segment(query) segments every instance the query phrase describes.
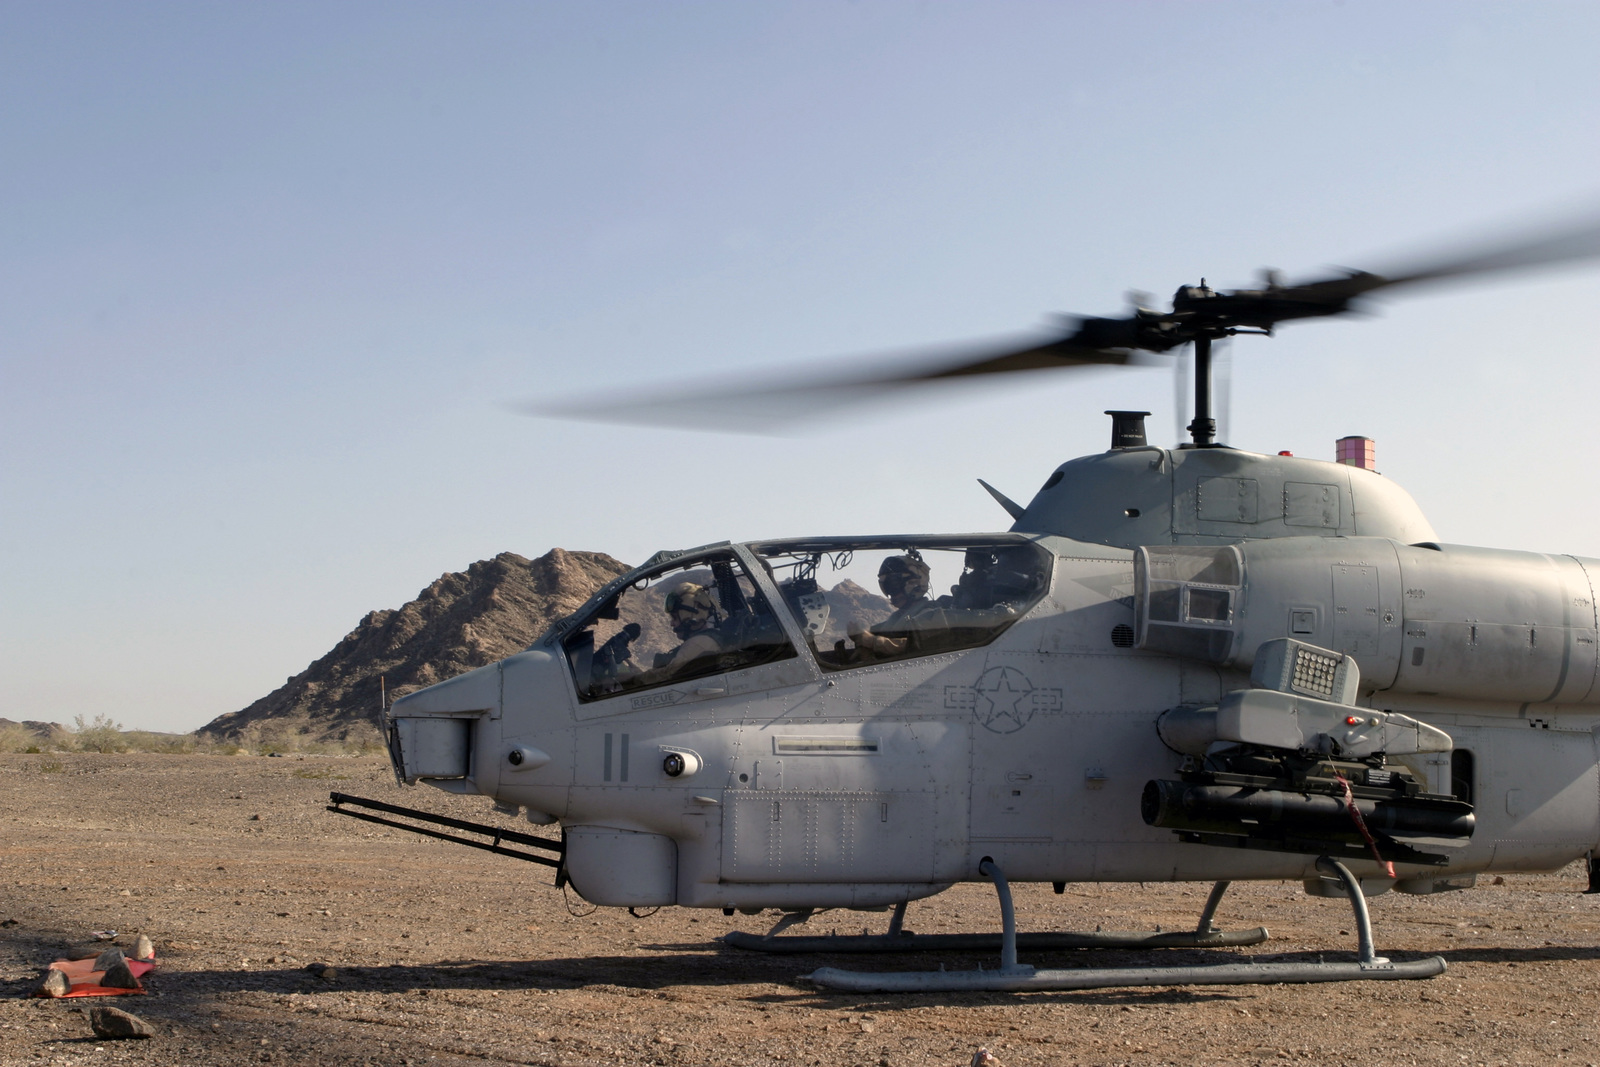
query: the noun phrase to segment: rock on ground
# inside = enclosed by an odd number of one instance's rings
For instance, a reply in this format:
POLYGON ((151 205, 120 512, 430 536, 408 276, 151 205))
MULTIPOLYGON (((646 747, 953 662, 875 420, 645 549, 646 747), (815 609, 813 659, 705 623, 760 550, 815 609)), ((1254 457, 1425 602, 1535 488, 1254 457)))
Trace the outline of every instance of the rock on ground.
POLYGON ((126 960, 119 958, 102 976, 99 983, 101 987, 134 990, 142 988, 141 984, 132 972, 126 960))
POLYGON ((101 1038, 112 1039, 135 1038, 149 1038, 154 1036, 154 1029, 141 1018, 121 1009, 108 1006, 97 1006, 89 1010, 90 1022, 94 1033, 101 1038))
POLYGON ((53 967, 46 969, 35 989, 35 994, 53 998, 65 997, 70 991, 70 980, 64 972, 53 967))

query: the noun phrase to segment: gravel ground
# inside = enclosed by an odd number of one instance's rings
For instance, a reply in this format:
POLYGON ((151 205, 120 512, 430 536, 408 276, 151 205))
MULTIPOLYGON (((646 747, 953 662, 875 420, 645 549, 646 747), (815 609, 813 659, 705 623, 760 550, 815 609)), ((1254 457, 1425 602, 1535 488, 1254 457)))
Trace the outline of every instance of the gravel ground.
MULTIPOLYGON (((725 950, 713 940, 730 929, 763 930, 776 918, 666 909, 644 918, 563 898, 548 869, 331 815, 323 809, 330 788, 492 822, 487 800, 396 787, 383 758, 80 755, 0 757, 0 1064, 364 1064, 965 1065, 983 1044, 1005 1065, 1362 1063, 1400 1065, 1600 1063, 1594 1015, 1600 1000, 1600 897, 1585 897, 1580 867, 1426 899, 1387 894, 1371 901, 1380 952, 1399 958, 1444 954, 1449 973, 1425 982, 1001 994, 847 995, 820 992, 798 977, 821 965, 869 968, 991 965, 985 956, 768 957, 725 950), (26 997, 44 966, 113 927, 126 947, 143 931, 155 939, 162 962, 143 997, 46 1001, 26 997), (107 1042, 92 1037, 85 1006, 111 1002, 151 1021, 154 1040, 107 1042), (311 962, 332 965, 328 980, 305 970, 311 962)), ((1162 962, 1213 962, 1232 957, 1353 959, 1348 905, 1305 896, 1298 883, 1235 885, 1218 916, 1224 927, 1268 926, 1272 940, 1235 953, 1161 953, 1162 962)), ((1046 885, 1016 888, 1022 930, 1192 927, 1206 885, 1071 886, 1059 897, 1046 885)), ((992 890, 973 884, 913 905, 906 926, 923 932, 992 931, 999 922, 992 890)), ((887 916, 825 912, 803 931, 883 929, 887 916)), ((1025 962, 1054 967, 1082 965, 1088 953, 1023 954, 1025 962)), ((1131 954, 1093 953, 1097 965, 1134 965, 1131 954)))

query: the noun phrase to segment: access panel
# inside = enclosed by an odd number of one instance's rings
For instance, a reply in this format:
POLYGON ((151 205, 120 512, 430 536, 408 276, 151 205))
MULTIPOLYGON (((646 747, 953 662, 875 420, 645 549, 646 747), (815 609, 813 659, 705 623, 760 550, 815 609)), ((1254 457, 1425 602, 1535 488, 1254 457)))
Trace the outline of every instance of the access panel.
POLYGON ((724 882, 926 882, 933 881, 935 809, 935 794, 930 791, 797 791, 741 789, 724 793, 727 827, 723 863, 724 882))

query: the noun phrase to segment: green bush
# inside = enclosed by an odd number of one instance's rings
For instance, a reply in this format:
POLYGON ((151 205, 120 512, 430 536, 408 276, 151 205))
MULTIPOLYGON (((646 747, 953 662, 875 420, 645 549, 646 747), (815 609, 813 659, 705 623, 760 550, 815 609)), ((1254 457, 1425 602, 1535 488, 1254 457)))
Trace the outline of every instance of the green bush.
POLYGON ((72 730, 74 750, 86 752, 111 753, 127 751, 129 747, 120 725, 103 714, 95 716, 93 723, 86 723, 82 715, 76 716, 72 730))
POLYGON ((166 754, 188 754, 196 752, 199 747, 199 741, 196 734, 175 734, 136 730, 131 730, 123 734, 123 740, 130 751, 166 754))
POLYGON ((0 752, 7 753, 40 752, 41 738, 28 728, 16 723, 0 724, 0 752))
POLYGON ((379 730, 368 723, 360 723, 350 729, 343 740, 345 754, 363 756, 387 753, 387 747, 379 730))
POLYGON ((235 755, 242 753, 259 756, 292 754, 337 757, 382 754, 386 749, 378 731, 367 722, 354 725, 341 736, 315 740, 302 722, 253 723, 233 739, 198 733, 179 734, 124 728, 106 715, 96 715, 91 722, 78 714, 71 728, 55 726, 52 738, 44 738, 21 724, 0 724, 0 753, 48 754, 53 751, 100 753, 129 753, 235 755))

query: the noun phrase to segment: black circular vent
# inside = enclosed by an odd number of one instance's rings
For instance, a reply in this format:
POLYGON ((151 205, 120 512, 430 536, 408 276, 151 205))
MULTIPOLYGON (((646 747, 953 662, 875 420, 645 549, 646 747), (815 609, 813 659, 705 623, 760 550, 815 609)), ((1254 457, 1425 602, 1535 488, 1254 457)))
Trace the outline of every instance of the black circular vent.
POLYGON ((1135 633, 1132 627, 1126 624, 1118 624, 1111 630, 1111 641, 1116 648, 1132 648, 1135 643, 1135 633))

